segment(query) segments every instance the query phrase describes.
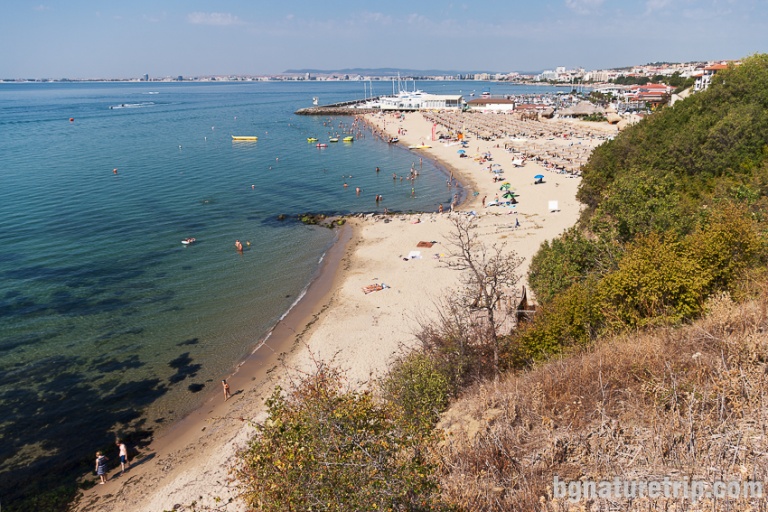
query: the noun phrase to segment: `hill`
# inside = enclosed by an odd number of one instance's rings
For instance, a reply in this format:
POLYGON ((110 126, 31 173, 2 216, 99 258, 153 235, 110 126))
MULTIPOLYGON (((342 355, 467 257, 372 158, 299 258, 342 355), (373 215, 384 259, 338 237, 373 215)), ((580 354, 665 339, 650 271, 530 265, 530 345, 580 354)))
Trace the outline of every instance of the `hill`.
POLYGON ((440 450, 443 470, 441 484, 450 501, 472 510, 574 510, 588 502, 591 510, 753 510, 765 505, 761 499, 693 500, 688 496, 669 499, 557 499, 555 481, 648 481, 705 482, 732 481, 736 487, 764 481, 768 472, 765 393, 767 364, 766 196, 768 189, 768 55, 756 55, 716 75, 710 88, 655 114, 595 150, 584 171, 578 197, 586 206, 576 227, 541 248, 530 264, 529 282, 541 304, 534 320, 506 339, 505 361, 509 371, 497 382, 479 385, 451 407, 439 424, 450 434, 440 450))

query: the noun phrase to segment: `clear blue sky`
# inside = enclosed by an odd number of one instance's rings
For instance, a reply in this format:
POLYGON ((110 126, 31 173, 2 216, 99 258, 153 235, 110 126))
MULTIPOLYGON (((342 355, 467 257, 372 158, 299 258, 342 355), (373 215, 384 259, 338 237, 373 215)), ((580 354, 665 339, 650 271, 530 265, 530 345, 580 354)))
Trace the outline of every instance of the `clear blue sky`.
POLYGON ((521 71, 552 69, 557 66, 595 68, 616 67, 651 62, 733 59, 768 51, 768 0, 499 0, 464 2, 424 0, 341 1, 333 0, 126 0, 122 1, 68 0, 7 0, 0 11, 0 78, 51 78, 136 77, 147 73, 154 77, 223 74, 276 74, 290 68, 315 68, 324 69, 392 67, 418 69, 521 71))

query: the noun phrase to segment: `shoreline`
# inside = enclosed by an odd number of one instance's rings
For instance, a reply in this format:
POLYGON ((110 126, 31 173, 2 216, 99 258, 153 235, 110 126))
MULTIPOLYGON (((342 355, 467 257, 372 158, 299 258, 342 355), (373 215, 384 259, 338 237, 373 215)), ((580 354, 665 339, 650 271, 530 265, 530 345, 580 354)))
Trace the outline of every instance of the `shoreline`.
MULTIPOLYGON (((84 492, 78 501, 74 502, 70 509, 81 511, 101 511, 109 503, 110 509, 121 510, 169 509, 172 505, 152 505, 136 501, 136 497, 143 498, 145 487, 154 486, 156 494, 164 497, 163 480, 184 477, 185 467, 191 463, 195 466, 205 465, 206 461, 194 461, 198 457, 209 458, 209 454, 199 454, 188 448, 201 445, 206 447, 213 443, 228 447, 227 451, 215 450, 227 456, 220 468, 228 468, 227 462, 236 452, 236 445, 247 440, 247 436, 255 430, 248 425, 253 420, 248 413, 237 414, 244 409, 251 411, 264 409, 263 402, 273 391, 282 375, 272 375, 275 370, 290 365, 290 356, 298 349, 303 338, 308 335, 316 319, 329 305, 332 293, 340 278, 342 264, 346 259, 348 247, 357 234, 354 225, 346 223, 339 228, 335 239, 323 256, 316 274, 302 295, 253 349, 247 357, 236 364, 227 379, 232 395, 225 403, 222 388, 209 392, 200 405, 189 413, 161 430, 142 452, 139 460, 131 460, 130 469, 121 477, 117 468, 110 471, 106 488, 95 487, 84 492), (164 466, 160 479, 144 466, 154 464, 164 466), (116 492, 108 493, 110 483, 121 486, 116 492), (232 405, 244 398, 233 413, 232 405), (144 482, 145 478, 151 478, 152 482, 144 482)), ((222 493, 220 485, 212 485, 208 495, 224 499, 235 498, 237 493, 231 488, 222 493)), ((184 504, 194 500, 193 496, 180 502, 184 504)), ((225 469, 220 476, 226 479, 228 470, 225 469)))
POLYGON ((254 432, 251 422, 265 419, 263 400, 271 394, 276 384, 288 382, 299 372, 312 370, 317 361, 332 362, 345 372, 352 388, 362 388, 384 373, 393 357, 415 343, 414 333, 425 322, 434 321, 441 298, 459 285, 459 274, 446 266, 453 218, 473 211, 478 223, 477 234, 486 244, 505 243, 526 261, 519 271, 523 280, 531 257, 543 241, 553 238, 575 223, 581 207, 574 198, 580 180, 575 176, 549 172, 535 161, 513 170, 497 141, 471 140, 478 153, 493 152, 493 161, 504 162, 506 180, 513 182, 521 201, 517 205, 482 208, 482 199, 498 194, 499 186, 485 161, 457 157, 455 145, 418 136, 433 127, 420 113, 409 113, 406 119, 390 122, 384 117, 365 115, 366 126, 393 135, 402 127, 401 144, 416 144, 429 139, 433 148, 413 151, 421 158, 431 159, 461 183, 467 199, 456 207, 456 213, 407 213, 373 214, 349 218, 336 241, 327 251, 316 279, 309 286, 306 293, 273 328, 258 349, 236 367, 229 381, 233 396, 228 402, 214 392, 199 408, 166 429, 153 440, 147 455, 122 477, 85 492, 73 509, 90 512, 107 508, 131 511, 171 509, 176 504, 215 505, 215 499, 236 499, 238 493, 229 476, 237 452, 254 432), (361 290, 371 284, 387 284, 385 289, 368 294, 361 290), (548 174, 543 186, 533 184, 534 172, 548 174), (547 203, 554 199, 560 203, 554 211, 547 203), (280 367, 289 368, 291 372, 274 372, 280 367), (429 241, 429 248, 420 248, 423 241, 429 241))

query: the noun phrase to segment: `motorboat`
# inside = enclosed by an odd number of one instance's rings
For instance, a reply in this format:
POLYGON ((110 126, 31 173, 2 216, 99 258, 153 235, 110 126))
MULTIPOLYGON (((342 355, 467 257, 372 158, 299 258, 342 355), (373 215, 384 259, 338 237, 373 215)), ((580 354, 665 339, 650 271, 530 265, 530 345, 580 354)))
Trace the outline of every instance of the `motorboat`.
POLYGON ((307 140, 308 144, 309 143, 317 142, 318 140, 317 138, 313 137, 308 137, 307 140))
POLYGON ((392 144, 400 142, 398 137, 391 137, 388 141, 388 143, 392 144))
POLYGON ((352 136, 347 136, 342 139, 344 143, 345 142, 352 142, 354 141, 354 137, 352 136))
POLYGON ((335 143, 339 141, 339 138, 337 137, 331 137, 328 142, 335 143))
POLYGON ((195 242, 197 240, 193 237, 189 237, 181 241, 181 243, 185 245, 189 245, 195 242))
POLYGON ((315 147, 320 148, 324 148, 328 147, 328 144, 324 143, 319 143, 315 145, 317 146, 315 147))

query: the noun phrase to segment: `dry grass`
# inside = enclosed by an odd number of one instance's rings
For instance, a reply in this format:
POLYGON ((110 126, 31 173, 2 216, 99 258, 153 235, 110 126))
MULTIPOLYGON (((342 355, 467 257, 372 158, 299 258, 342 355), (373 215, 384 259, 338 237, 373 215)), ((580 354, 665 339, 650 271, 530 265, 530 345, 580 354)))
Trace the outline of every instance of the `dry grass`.
POLYGON ((726 298, 711 301, 708 316, 692 325, 674 329, 663 329, 602 342, 586 352, 553 361, 495 384, 489 382, 473 390, 446 413, 440 425, 447 433, 441 452, 443 459, 442 485, 447 498, 468 510, 768 510, 764 500, 699 501, 695 504, 683 499, 637 500, 633 502, 585 501, 576 504, 551 496, 554 475, 561 480, 611 480, 616 476, 626 480, 695 479, 710 481, 741 480, 768 481, 768 375, 768 296, 739 306, 726 298))

